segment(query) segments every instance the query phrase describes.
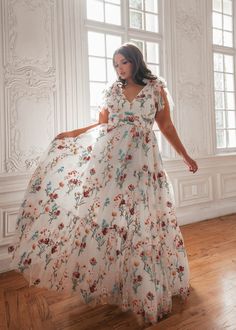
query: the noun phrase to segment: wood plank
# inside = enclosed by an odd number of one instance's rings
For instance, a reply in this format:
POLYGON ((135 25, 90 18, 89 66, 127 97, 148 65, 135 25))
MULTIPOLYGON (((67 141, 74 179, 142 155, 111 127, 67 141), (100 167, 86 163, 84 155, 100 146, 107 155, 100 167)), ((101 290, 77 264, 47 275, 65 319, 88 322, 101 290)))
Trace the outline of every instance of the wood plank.
POLYGON ((0 329, 7 329, 6 310, 5 301, 4 293, 4 290, 0 288, 0 329))

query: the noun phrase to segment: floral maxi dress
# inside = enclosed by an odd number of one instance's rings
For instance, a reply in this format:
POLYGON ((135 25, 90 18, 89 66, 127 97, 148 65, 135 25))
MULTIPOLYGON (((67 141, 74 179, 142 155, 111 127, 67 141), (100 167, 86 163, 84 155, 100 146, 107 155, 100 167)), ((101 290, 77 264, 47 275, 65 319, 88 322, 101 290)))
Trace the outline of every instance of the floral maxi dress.
POLYGON ((172 303, 172 296, 179 295, 185 299, 189 290, 189 277, 188 262, 182 236, 175 215, 172 188, 162 163, 155 134, 152 128, 155 119, 156 111, 163 111, 163 100, 160 93, 161 86, 166 87, 163 79, 149 80, 138 95, 130 102, 126 99, 118 82, 114 83, 104 91, 104 101, 101 107, 106 108, 109 113, 108 123, 99 125, 76 137, 62 140, 53 140, 30 180, 18 217, 16 239, 8 249, 12 256, 12 268, 23 273, 30 284, 68 293, 77 292, 82 302, 94 304, 106 303, 119 305, 123 311, 132 310, 146 321, 154 324, 164 315, 170 312, 172 303))

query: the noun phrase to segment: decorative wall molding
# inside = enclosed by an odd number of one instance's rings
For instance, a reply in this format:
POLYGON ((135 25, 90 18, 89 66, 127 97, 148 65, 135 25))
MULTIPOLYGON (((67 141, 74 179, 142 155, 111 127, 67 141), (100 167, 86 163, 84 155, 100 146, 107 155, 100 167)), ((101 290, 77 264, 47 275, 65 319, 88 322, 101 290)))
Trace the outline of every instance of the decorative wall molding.
POLYGON ((207 77, 205 73, 206 49, 206 42, 212 42, 206 39, 206 33, 209 28, 206 23, 205 16, 206 7, 202 0, 181 0, 173 3, 173 9, 175 13, 173 23, 175 26, 175 68, 174 66, 176 81, 176 113, 175 115, 177 123, 178 131, 188 151, 193 157, 206 156, 211 148, 211 141, 209 141, 208 129, 211 118, 208 99, 209 95, 207 88, 207 77))
POLYGON ((176 20, 177 29, 183 34, 186 36, 184 37, 189 39, 189 40, 202 38, 201 37, 203 33, 203 32, 201 19, 199 13, 199 7, 197 2, 183 0, 178 2, 176 20))
POLYGON ((218 186, 219 198, 224 199, 232 197, 235 197, 236 200, 236 171, 233 172, 223 173, 218 173, 217 177, 218 179, 218 186))
POLYGON ((3 229, 2 236, 0 239, 0 243, 1 245, 8 244, 11 242, 12 238, 15 234, 15 229, 18 212, 19 208, 17 207, 13 208, 11 208, 4 210, 3 211, 3 229))
POLYGON ((3 26, 4 44, 3 50, 4 66, 4 78, 5 102, 4 106, 5 112, 4 122, 5 132, 4 141, 5 157, 3 166, 4 171, 10 173, 31 170, 36 167, 43 152, 55 134, 56 115, 57 107, 57 83, 56 79, 55 40, 55 21, 56 4, 54 0, 37 0, 33 1, 25 0, 4 0, 3 5, 3 26), (37 133, 40 139, 36 139, 37 133))
MULTIPOLYGON (((10 174, 5 174, 4 176, 0 176, 0 196, 3 195, 5 195, 9 193, 13 193, 18 192, 25 191, 26 188, 30 178, 31 173, 27 173, 23 175, 17 175, 13 176, 11 172, 10 174)), ((1 204, 1 200, 0 198, 0 202, 1 204)))
POLYGON ((7 90, 8 94, 6 97, 7 101, 7 108, 6 137, 6 171, 9 172, 23 171, 30 169, 38 164, 41 155, 45 149, 46 146, 52 138, 53 134, 53 112, 55 101, 55 95, 53 95, 53 91, 46 87, 28 89, 21 85, 15 85, 7 90))
POLYGON ((53 36, 52 21, 55 1, 51 0, 37 0, 33 1, 27 0, 5 0, 5 18, 6 16, 5 33, 6 37, 5 42, 6 43, 5 48, 7 51, 5 57, 5 64, 8 64, 12 66, 16 69, 25 66, 37 67, 43 71, 47 71, 53 64, 52 49, 52 40, 53 36))
POLYGON ((201 204, 199 203, 211 202, 213 201, 212 176, 205 176, 199 175, 200 176, 198 176, 194 178, 187 177, 189 178, 183 178, 179 177, 175 182, 176 189, 178 193, 175 195, 178 196, 177 202, 177 207, 182 207, 192 205, 201 204))
POLYGON ((45 85, 49 87, 54 91, 56 90, 56 79, 55 75, 56 71, 55 67, 50 67, 47 71, 43 71, 39 70, 36 68, 29 66, 19 68, 16 70, 9 65, 8 64, 5 68, 5 88, 9 88, 13 85, 17 84, 21 84, 25 86, 27 88, 37 87, 38 88, 45 86, 45 85))

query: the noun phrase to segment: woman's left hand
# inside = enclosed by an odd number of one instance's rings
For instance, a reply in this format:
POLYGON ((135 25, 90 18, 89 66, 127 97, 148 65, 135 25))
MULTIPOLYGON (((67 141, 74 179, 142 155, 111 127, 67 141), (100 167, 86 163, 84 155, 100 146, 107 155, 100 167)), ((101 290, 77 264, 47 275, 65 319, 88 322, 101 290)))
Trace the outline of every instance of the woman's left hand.
POLYGON ((198 166, 196 162, 197 161, 195 161, 187 155, 188 156, 185 156, 183 160, 184 160, 185 164, 188 166, 189 170, 189 171, 194 173, 198 170, 198 166))

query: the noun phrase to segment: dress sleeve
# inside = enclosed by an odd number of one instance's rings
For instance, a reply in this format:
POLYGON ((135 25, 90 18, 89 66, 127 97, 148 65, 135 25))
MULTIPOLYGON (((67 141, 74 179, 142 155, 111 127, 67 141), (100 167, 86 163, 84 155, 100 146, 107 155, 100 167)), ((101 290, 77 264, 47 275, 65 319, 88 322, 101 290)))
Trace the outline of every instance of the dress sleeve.
POLYGON ((164 78, 160 77, 158 77, 154 85, 154 99, 156 111, 158 112, 164 109, 165 105, 165 101, 162 92, 163 94, 163 90, 166 94, 167 98, 169 104, 170 110, 173 110, 174 104, 172 97, 167 87, 166 81, 164 78))
POLYGON ((111 96, 112 94, 112 86, 106 86, 103 90, 101 94, 101 97, 99 101, 98 109, 99 113, 103 108, 104 110, 104 108, 108 110, 111 96))

